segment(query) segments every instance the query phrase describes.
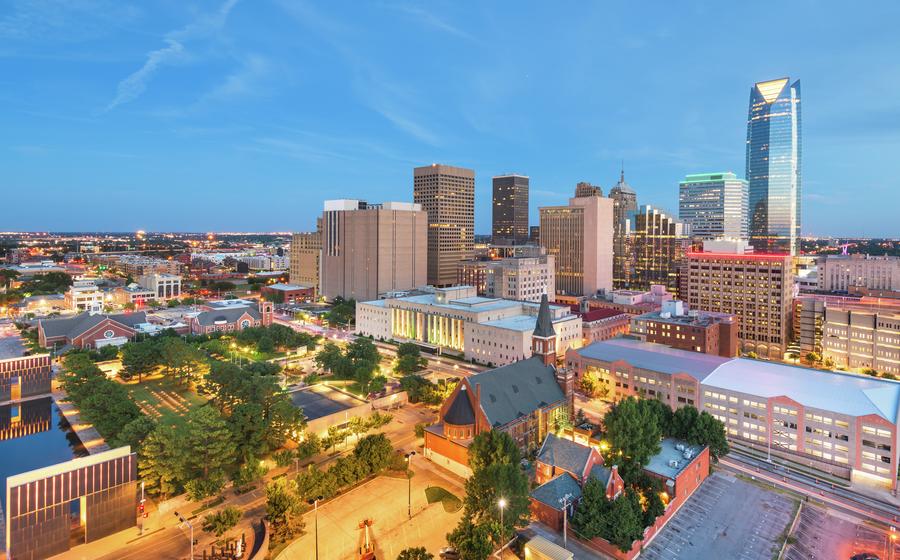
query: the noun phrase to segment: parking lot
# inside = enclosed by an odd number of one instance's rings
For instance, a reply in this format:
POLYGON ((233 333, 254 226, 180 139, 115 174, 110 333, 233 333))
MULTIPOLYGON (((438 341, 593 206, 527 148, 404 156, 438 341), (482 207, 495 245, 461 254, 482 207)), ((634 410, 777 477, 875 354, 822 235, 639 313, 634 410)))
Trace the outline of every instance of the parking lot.
POLYGON ((676 514, 643 552, 641 558, 656 560, 694 559, 699 560, 770 560, 780 546, 779 537, 791 523, 797 502, 786 496, 766 490, 722 472, 712 474, 676 514))
POLYGON ((10 322, 5 324, 0 324, 0 359, 7 359, 22 356, 25 350, 25 347, 16 327, 10 322))
POLYGON ((887 550, 887 536, 883 531, 840 517, 817 506, 804 504, 797 526, 792 535, 797 540, 788 546, 785 556, 785 560, 804 560, 812 558, 829 558, 848 559, 857 554, 864 553, 874 554, 883 559, 891 558, 887 550))
POLYGON ((306 389, 300 390, 290 393, 293 404, 303 410, 307 420, 313 420, 353 407, 365 404, 365 401, 353 397, 324 385, 316 385, 306 389))

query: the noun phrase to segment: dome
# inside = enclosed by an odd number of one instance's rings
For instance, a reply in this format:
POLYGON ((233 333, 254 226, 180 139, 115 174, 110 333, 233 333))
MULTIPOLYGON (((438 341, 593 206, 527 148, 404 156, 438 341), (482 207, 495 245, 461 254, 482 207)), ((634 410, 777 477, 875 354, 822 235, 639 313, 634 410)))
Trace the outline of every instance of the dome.
POLYGON ((619 193, 635 194, 635 191, 625 182, 624 175, 624 169, 620 175, 620 180, 610 189, 610 194, 619 193))

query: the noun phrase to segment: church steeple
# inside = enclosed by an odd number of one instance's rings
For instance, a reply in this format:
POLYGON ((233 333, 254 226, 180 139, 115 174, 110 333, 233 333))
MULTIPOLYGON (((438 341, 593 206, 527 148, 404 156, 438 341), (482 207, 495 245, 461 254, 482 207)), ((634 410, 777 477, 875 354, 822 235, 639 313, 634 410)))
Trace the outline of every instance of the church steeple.
POLYGON ((540 357, 545 365, 555 365, 556 361, 556 334, 553 326, 548 297, 545 293, 542 297, 537 317, 536 324, 532 337, 532 355, 540 357))

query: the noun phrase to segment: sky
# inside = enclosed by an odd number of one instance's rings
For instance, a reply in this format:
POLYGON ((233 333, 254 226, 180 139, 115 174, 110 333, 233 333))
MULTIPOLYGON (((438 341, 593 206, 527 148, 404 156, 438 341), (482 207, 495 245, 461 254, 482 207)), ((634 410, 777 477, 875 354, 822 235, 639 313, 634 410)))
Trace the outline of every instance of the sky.
POLYGON ((156 0, 4 0, 0 8, 0 231, 299 231, 312 229, 325 199, 354 198, 371 202, 412 200, 412 167, 438 162, 476 170, 476 233, 490 233, 491 176, 513 172, 531 176, 531 223, 537 223, 537 207, 565 203, 578 181, 590 181, 608 191, 618 178, 621 162, 639 201, 677 213, 677 183, 687 173, 733 171, 743 177, 747 108, 752 83, 787 76, 802 82, 803 156, 803 235, 899 236, 900 157, 900 2, 867 2, 862 10, 838 1, 747 2, 449 1, 156 0))

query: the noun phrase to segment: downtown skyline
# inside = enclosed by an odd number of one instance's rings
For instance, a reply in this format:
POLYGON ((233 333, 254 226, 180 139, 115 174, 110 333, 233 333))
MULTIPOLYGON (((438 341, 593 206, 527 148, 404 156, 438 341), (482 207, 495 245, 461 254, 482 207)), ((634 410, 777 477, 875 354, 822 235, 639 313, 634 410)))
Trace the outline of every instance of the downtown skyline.
POLYGON ((789 6, 785 20, 762 23, 764 10, 706 14, 698 4, 679 11, 662 5, 651 15, 613 8, 521 15, 494 5, 466 15, 450 4, 430 6, 428 11, 406 5, 358 10, 287 3, 205 2, 189 13, 172 3, 152 14, 135 5, 106 10, 63 9, 55 19, 42 18, 37 4, 15 4, 0 16, 1 69, 24 87, 5 89, 0 156, 9 205, 23 207, 41 192, 40 219, 25 211, 7 217, 2 230, 212 230, 309 231, 327 198, 412 201, 411 167, 437 162, 476 170, 475 233, 490 233, 491 176, 518 172, 531 178, 530 223, 536 225, 538 207, 564 203, 577 181, 591 181, 608 191, 617 179, 621 160, 639 202, 677 213, 678 182, 685 174, 724 171, 744 175, 747 90, 754 83, 791 74, 804 82, 802 235, 895 236, 890 210, 897 198, 893 175, 884 166, 897 146, 897 102, 879 93, 896 89, 895 39, 887 23, 896 7, 881 5, 882 18, 789 6), (832 44, 830 33, 850 26, 860 38, 851 45, 832 44), (583 48, 583 38, 598 31, 596 52, 583 48), (262 26, 271 27, 272 41, 261 38, 262 26), (540 38, 523 44, 512 40, 521 35, 540 38), (387 33, 369 31, 369 19, 387 33), (854 111, 845 111, 847 98, 854 98, 854 111))

